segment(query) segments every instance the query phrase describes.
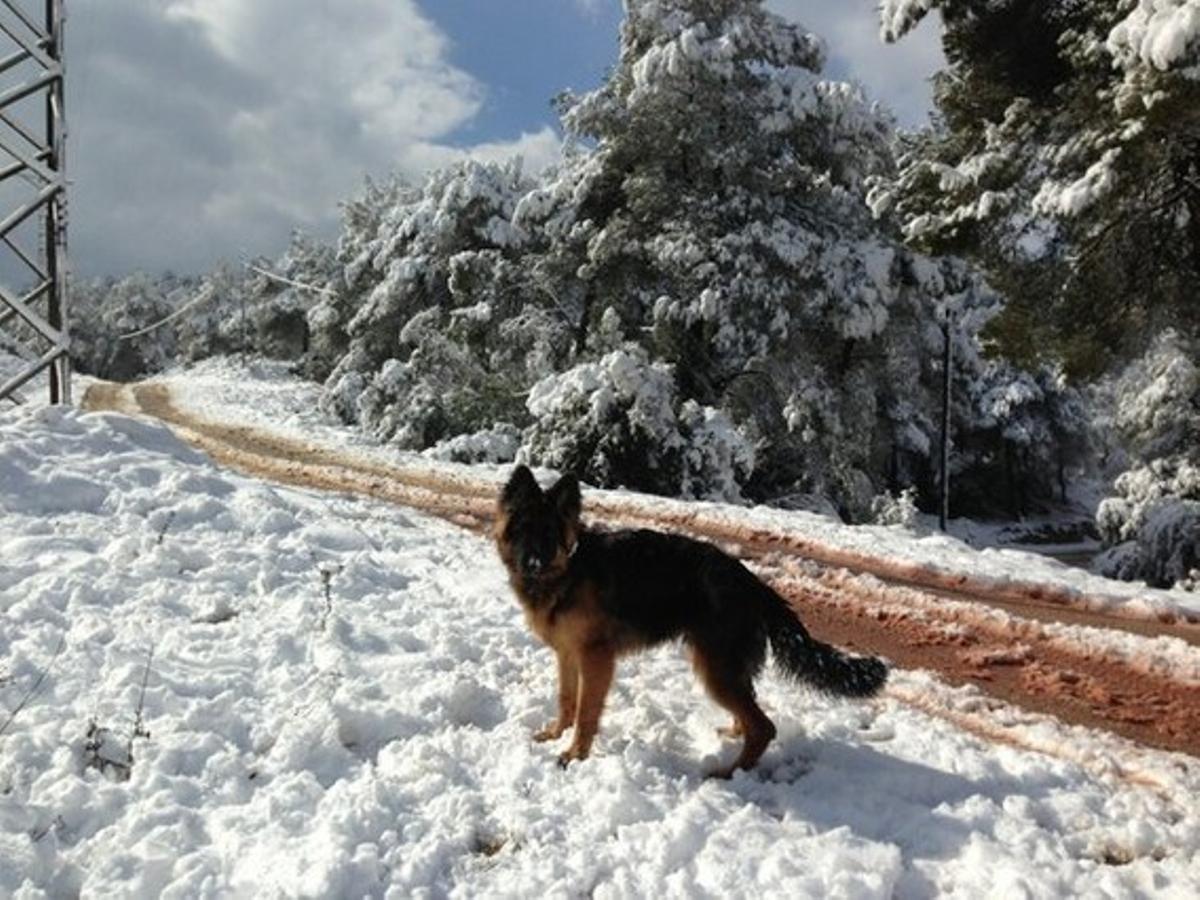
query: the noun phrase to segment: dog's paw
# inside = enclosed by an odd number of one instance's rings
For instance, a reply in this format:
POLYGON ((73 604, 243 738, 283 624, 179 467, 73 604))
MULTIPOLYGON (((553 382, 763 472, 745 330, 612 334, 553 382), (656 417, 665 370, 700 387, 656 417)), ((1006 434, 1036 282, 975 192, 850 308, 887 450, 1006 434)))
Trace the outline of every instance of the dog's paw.
POLYGON ((721 738, 730 740, 740 738, 744 736, 744 732, 740 724, 736 724, 718 727, 716 730, 717 735, 721 738))
POLYGON ((566 731, 566 727, 555 724, 551 724, 535 732, 532 736, 532 741, 541 743, 558 739, 566 731))
POLYGON ((705 772, 705 778, 717 780, 730 780, 737 769, 735 765, 728 765, 711 769, 705 772))
POLYGON ((574 761, 580 761, 587 758, 588 751, 572 747, 558 756, 557 761, 559 768, 565 769, 574 761))

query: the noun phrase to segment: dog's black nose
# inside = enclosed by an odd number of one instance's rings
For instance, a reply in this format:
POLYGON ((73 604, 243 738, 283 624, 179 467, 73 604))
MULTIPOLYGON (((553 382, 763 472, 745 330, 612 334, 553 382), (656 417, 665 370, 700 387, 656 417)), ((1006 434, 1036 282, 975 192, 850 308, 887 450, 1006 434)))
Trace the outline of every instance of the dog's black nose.
POLYGON ((543 562, 540 557, 534 555, 530 555, 525 557, 523 564, 523 568, 526 574, 531 575, 535 575, 539 574, 543 567, 543 562))

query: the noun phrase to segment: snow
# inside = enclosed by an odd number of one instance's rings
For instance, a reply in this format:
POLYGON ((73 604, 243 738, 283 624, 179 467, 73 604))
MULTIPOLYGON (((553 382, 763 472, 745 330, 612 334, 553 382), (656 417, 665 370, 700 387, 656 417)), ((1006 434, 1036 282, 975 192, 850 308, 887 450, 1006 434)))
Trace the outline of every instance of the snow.
POLYGON ((608 353, 596 362, 583 362, 564 372, 547 376, 533 385, 525 403, 536 422, 524 436, 523 459, 561 467, 571 459, 584 476, 621 483, 629 472, 629 456, 636 454, 654 474, 662 490, 687 496, 737 501, 740 497, 738 476, 754 470, 754 451, 750 442, 724 412, 689 401, 680 404, 671 365, 651 361, 645 349, 632 344, 608 353))
MULTIPOLYGON (((1126 6, 1131 7, 1128 14, 1109 32, 1105 47, 1119 65, 1127 70, 1145 64, 1162 71, 1191 66, 1195 61, 1195 51, 1200 31, 1200 0, 1139 0, 1126 6)), ((945 0, 882 0, 880 7, 880 36, 887 41, 898 40, 913 28, 932 10, 948 4, 945 0)))
POLYGON ((293 439, 322 441, 344 445, 349 444, 366 452, 377 446, 356 429, 346 428, 339 420, 319 409, 321 386, 292 375, 289 363, 255 358, 213 357, 190 365, 177 367, 154 380, 171 385, 173 398, 184 403, 187 409, 204 418, 215 421, 241 421, 258 424, 269 423, 274 432, 293 439))
MULTIPOLYGON (((123 416, 43 408, 0 412, 0 725, 44 670, 42 687, 0 736, 0 895, 139 897, 296 896, 672 896, 921 897, 1196 896, 1200 889, 1200 763, 997 705, 969 689, 949 689, 927 674, 899 672, 882 700, 860 705, 802 693, 770 674, 761 681, 762 698, 781 730, 758 770, 725 783, 703 780, 704 769, 731 754, 712 731, 723 719, 702 693, 675 646, 623 663, 593 758, 562 772, 553 763, 557 748, 530 743, 529 733, 553 715, 551 655, 527 633, 494 553, 484 540, 414 513, 370 501, 277 488, 222 472, 156 424, 123 416), (144 736, 131 737, 144 682, 144 736), (89 723, 109 733, 87 748, 89 723)), ((284 393, 278 380, 247 383, 238 411, 269 415, 254 399, 284 393)))
POLYGON ((880 37, 887 42, 896 41, 912 29, 925 15, 941 4, 941 0, 882 0, 879 7, 880 21, 880 37))
MULTIPOLYGON (((48 393, 49 376, 45 370, 25 383, 16 393, 17 403, 35 403, 44 395, 48 393)), ((28 369, 29 361, 6 351, 0 346, 0 385, 28 369)), ((10 407, 14 405, 11 400, 0 401, 4 407, 10 407)))
POLYGON ((1131 68, 1139 62, 1163 71, 1195 62, 1195 46, 1200 33, 1200 2, 1196 0, 1141 0, 1132 12, 1113 29, 1107 40, 1108 50, 1123 68, 1131 68))
POLYGON ((447 439, 426 450, 422 451, 422 455, 428 458, 454 462, 471 463, 476 462, 499 463, 511 462, 516 456, 520 446, 521 431, 509 423, 500 423, 490 429, 447 439))
POLYGON ((1081 177, 1068 184, 1062 184, 1053 180, 1045 180, 1031 203, 1035 214, 1066 217, 1078 216, 1098 202, 1113 189, 1116 183, 1115 165, 1120 155, 1120 148, 1111 148, 1103 153, 1100 159, 1091 165, 1081 177))

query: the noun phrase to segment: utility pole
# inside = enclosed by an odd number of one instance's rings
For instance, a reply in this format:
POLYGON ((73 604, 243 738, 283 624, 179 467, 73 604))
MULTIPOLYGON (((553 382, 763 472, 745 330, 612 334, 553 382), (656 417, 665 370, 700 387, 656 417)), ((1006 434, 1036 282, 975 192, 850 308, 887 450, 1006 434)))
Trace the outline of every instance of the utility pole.
POLYGON ((941 531, 946 532, 949 515, 950 449, 952 360, 952 337, 953 315, 947 308, 943 322, 943 403, 940 441, 941 447, 939 526, 941 531))
POLYGON ((63 40, 64 0, 0 0, 0 77, 0 214, 7 212, 0 221, 0 336, 23 351, 24 367, 0 384, 0 400, 17 400, 16 390, 43 371, 49 370, 51 403, 71 403, 67 286, 64 70, 63 40), (14 325, 26 325, 24 335, 13 334, 14 325), (29 11, 41 6, 41 16, 29 11))

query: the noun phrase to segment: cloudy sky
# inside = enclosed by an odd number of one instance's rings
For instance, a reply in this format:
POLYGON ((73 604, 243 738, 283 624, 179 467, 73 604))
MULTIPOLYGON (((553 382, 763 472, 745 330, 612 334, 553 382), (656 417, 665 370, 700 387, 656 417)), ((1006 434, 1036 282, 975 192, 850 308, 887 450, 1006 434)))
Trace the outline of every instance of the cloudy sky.
MULTIPOLYGON (((562 88, 586 89, 597 85, 616 55, 620 0, 70 0, 67 27, 71 250, 74 270, 84 276, 147 270, 203 271, 219 260, 282 251, 294 226, 327 237, 336 233, 339 201, 355 193, 366 174, 382 175, 397 170, 413 177, 464 154, 496 159, 519 153, 535 169, 555 157, 560 142, 548 100, 562 88)), ((941 61, 936 34, 929 25, 896 47, 879 44, 874 0, 770 0, 772 8, 823 35, 829 43, 832 75, 856 78, 909 124, 923 120, 929 104, 928 77, 941 61)))

